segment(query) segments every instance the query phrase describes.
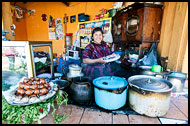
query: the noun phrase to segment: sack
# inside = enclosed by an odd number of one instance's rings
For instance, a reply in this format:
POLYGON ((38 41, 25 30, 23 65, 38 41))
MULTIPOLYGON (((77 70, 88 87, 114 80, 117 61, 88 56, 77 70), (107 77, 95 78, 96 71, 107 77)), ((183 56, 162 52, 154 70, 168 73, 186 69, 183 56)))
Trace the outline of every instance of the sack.
POLYGON ((148 53, 141 59, 137 62, 138 67, 139 66, 144 65, 142 66, 147 66, 158 65, 158 60, 157 62, 158 57, 157 52, 157 45, 154 43, 153 43, 148 53))
POLYGON ((105 36, 103 40, 106 42, 111 43, 113 42, 113 39, 110 29, 107 34, 105 36))

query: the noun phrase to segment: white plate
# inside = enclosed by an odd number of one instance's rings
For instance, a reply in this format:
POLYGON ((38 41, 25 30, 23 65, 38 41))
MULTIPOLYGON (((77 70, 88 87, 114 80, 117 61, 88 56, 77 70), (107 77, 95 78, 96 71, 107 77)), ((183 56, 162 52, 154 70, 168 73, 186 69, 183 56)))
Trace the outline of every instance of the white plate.
POLYGON ((113 57, 113 55, 109 55, 105 57, 104 61, 108 62, 112 62, 117 60, 121 57, 120 56, 119 54, 115 54, 113 57))
POLYGON ((45 73, 37 75, 37 77, 42 78, 49 78, 50 79, 51 78, 51 74, 47 73, 45 73))
MULTIPOLYGON (((19 85, 19 82, 17 85, 13 86, 8 90, 6 91, 2 91, 2 93, 8 103, 12 105, 23 106, 34 104, 41 102, 48 99, 52 97, 56 94, 56 91, 53 92, 54 87, 55 83, 54 85, 52 82, 49 83, 51 87, 51 91, 50 89, 49 93, 54 92, 52 94, 48 96, 46 95, 44 99, 42 101, 39 97, 38 100, 35 102, 25 102, 27 103, 13 101, 12 98, 14 94, 15 96, 15 92, 19 85)), ((24 78, 25 78, 27 77, 23 77, 20 82, 22 82, 24 78)))
POLYGON ((54 73, 55 78, 56 77, 60 77, 64 75, 61 73, 54 73))

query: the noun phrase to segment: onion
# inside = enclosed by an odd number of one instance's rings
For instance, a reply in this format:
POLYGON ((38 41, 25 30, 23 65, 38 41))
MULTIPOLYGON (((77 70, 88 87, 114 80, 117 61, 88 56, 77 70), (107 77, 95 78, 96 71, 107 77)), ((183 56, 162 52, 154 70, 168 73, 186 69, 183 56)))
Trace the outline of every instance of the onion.
POLYGON ((24 89, 27 90, 30 88, 30 84, 24 84, 24 89))
POLYGON ((40 94, 40 89, 35 89, 34 92, 35 96, 36 95, 40 94))
POLYGON ((28 90, 27 89, 25 93, 27 94, 25 95, 32 95, 33 94, 33 90, 29 89, 28 90))

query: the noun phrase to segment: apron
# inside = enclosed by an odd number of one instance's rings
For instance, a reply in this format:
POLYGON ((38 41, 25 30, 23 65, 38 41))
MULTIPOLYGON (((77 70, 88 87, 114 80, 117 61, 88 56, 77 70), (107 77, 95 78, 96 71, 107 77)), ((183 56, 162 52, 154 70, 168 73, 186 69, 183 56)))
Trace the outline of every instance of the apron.
POLYGON ((87 64, 83 70, 84 76, 86 76, 93 80, 93 79, 103 76, 113 76, 114 74, 112 73, 110 63, 103 64, 99 63, 94 63, 96 64, 87 64))

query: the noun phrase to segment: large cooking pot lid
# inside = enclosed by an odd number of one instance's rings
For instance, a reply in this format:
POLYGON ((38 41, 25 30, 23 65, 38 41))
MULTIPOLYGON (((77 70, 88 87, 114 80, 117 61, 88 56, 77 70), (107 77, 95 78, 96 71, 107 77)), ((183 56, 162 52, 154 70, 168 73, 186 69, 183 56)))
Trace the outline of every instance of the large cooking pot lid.
POLYGON ((96 87, 98 87, 102 89, 117 89, 126 87, 128 84, 128 83, 124 78, 113 76, 103 76, 98 78, 97 78, 93 80, 93 85, 96 87))
POLYGON ((130 86, 145 90, 149 91, 160 92, 164 92, 171 91, 173 87, 171 83, 168 81, 164 79, 159 78, 151 76, 143 75, 134 75, 136 76, 129 77, 128 80, 130 86))
POLYGON ((174 72, 170 74, 169 73, 168 77, 175 78, 187 79, 186 78, 187 73, 186 75, 186 73, 174 72))
POLYGON ((144 70, 151 70, 152 68, 152 66, 140 66, 138 67, 144 70))

